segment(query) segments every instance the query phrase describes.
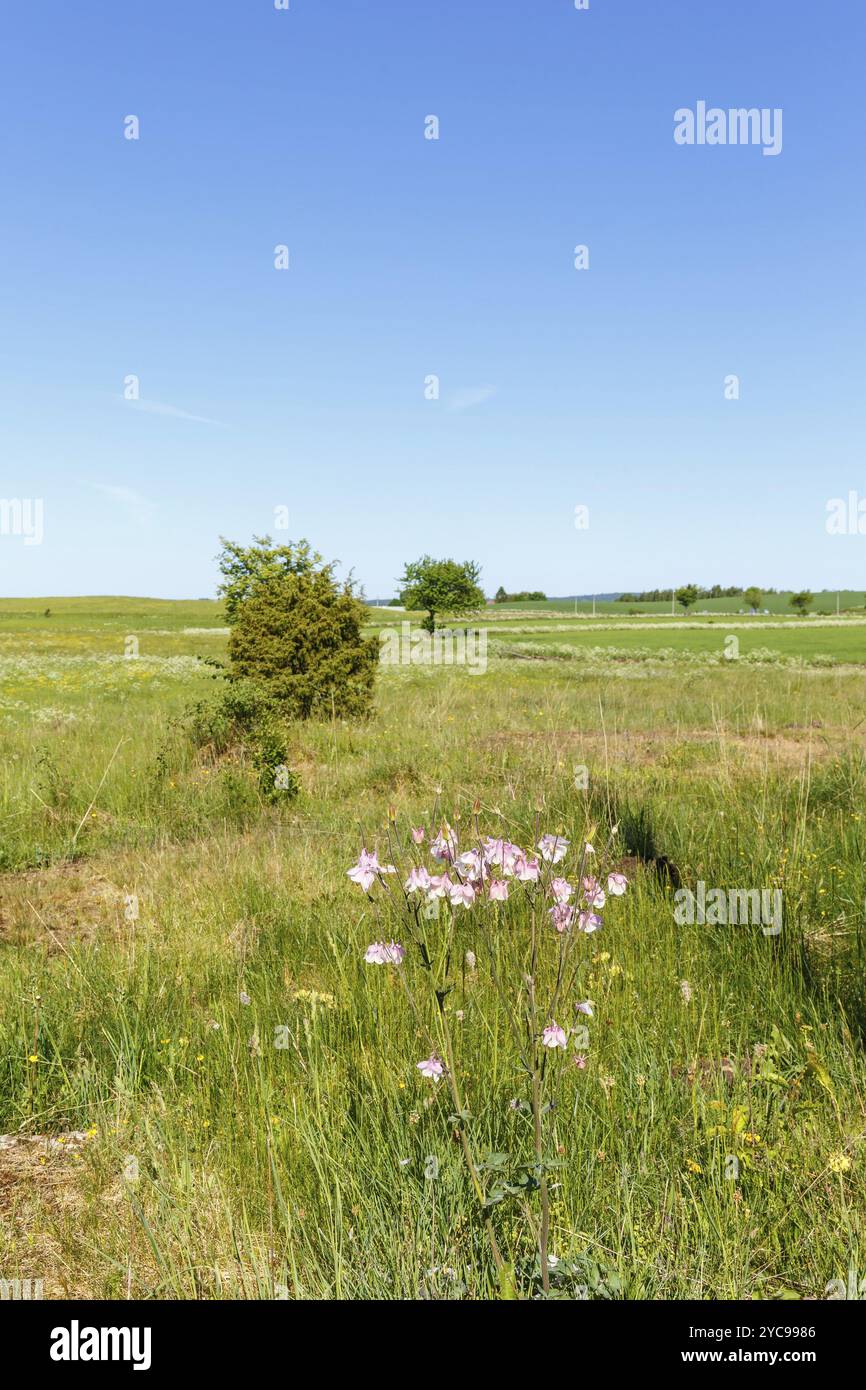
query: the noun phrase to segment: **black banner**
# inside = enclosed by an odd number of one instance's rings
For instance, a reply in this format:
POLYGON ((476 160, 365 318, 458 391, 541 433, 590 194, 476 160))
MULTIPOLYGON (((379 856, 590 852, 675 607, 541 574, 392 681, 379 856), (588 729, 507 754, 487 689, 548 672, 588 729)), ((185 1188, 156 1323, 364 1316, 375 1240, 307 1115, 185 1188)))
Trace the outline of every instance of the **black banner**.
MULTIPOLYGON (((228 1375, 287 1366, 287 1355, 318 1346, 308 1317, 316 1306, 279 1301, 186 1303, 134 1302, 63 1303, 21 1299, 0 1301, 0 1335, 19 1352, 25 1369, 61 1381, 80 1374, 90 1378, 100 1370, 141 1375, 199 1371, 228 1375)), ((761 1367, 773 1373, 803 1366, 822 1376, 842 1369, 853 1361, 863 1326, 859 1301, 832 1297, 825 1301, 717 1303, 588 1302, 577 1299, 570 1313, 563 1307, 525 1325, 526 1332, 558 1326, 576 1338, 573 1363, 582 1376, 598 1371, 608 1374, 639 1359, 648 1374, 679 1369, 699 1375, 706 1367, 761 1367)), ((367 1324, 371 1306, 362 1304, 324 1305, 332 1333, 334 1317, 350 1327, 356 1316, 367 1324)), ((477 1333, 479 1306, 453 1303, 448 1317, 471 1316, 477 1333)), ((430 1333, 429 1307, 418 1308, 430 1333)), ((404 1307, 400 1320, 413 1318, 410 1307, 404 1307)), ((359 1337, 369 1336, 369 1325, 359 1328, 359 1337)), ((508 1323, 508 1336, 514 1336, 515 1324, 508 1323)), ((437 1321, 437 1340, 445 1334, 437 1321)))

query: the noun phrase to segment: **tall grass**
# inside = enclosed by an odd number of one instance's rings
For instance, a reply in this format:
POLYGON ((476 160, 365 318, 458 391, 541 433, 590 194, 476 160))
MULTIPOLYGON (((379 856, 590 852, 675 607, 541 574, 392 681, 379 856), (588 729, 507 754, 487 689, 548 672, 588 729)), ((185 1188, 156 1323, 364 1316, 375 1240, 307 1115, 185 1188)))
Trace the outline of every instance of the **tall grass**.
MULTIPOLYGON (((378 713, 370 725, 312 724, 294 730, 289 751, 303 794, 284 809, 262 803, 252 766, 198 752, 171 719, 206 688, 189 672, 116 700, 96 673, 75 692, 26 695, 78 713, 74 724, 7 719, 0 800, 6 868, 0 889, 0 1128, 11 1134, 90 1136, 51 1153, 4 1201, 0 1269, 4 1277, 45 1277, 47 1292, 113 1297, 492 1298, 501 1291, 444 1092, 417 1074, 420 1040, 401 988, 388 972, 364 969, 363 948, 378 935, 370 907, 345 877, 362 841, 385 845, 388 808, 417 824, 441 786, 443 809, 467 817, 477 797, 484 820, 528 833, 536 818, 579 839, 586 823, 617 820, 633 889, 599 935, 582 942, 581 992, 596 1002, 585 1069, 564 1068, 551 1114, 550 1145, 563 1163, 552 1178, 550 1243, 567 1296, 679 1298, 821 1296, 828 1281, 864 1269, 863 842, 862 675, 750 669, 663 671, 641 682, 563 673, 556 663, 492 663, 487 674, 400 672, 380 680, 378 713), (684 883, 783 888, 786 921, 779 939, 751 927, 676 926, 670 864, 684 883), (90 874, 117 892, 116 908, 77 903, 90 874), (575 786, 575 766, 587 766, 589 790, 575 786), (139 910, 129 921, 122 903, 133 894, 139 910)), ((528 1141, 516 1050, 484 971, 462 970, 449 1002, 461 1085, 479 1150, 520 1154, 528 1141)), ((531 1296, 538 1227, 532 1206, 514 1198, 494 1208, 497 1238, 531 1296)), ((518 961, 520 941, 503 936, 498 949, 518 961)))

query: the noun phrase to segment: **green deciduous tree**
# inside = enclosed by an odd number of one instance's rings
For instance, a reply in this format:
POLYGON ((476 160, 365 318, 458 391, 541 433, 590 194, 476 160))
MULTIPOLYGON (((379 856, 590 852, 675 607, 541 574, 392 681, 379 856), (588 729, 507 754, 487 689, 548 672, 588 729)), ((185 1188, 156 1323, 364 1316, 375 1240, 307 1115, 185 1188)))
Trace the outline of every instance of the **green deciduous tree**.
POLYGON ((803 616, 808 611, 814 600, 813 594, 809 591, 801 591, 791 595, 789 602, 792 607, 803 616))
POLYGON ((427 615, 422 626, 431 633, 435 630, 435 614, 443 612, 457 615, 466 613, 485 605, 486 599, 478 583, 481 567, 471 561, 460 563, 450 559, 436 560, 426 554, 417 561, 406 564, 404 573, 399 581, 401 585, 401 602, 408 609, 423 609, 427 615))
POLYGON ((688 584, 676 590, 676 599, 686 611, 697 602, 699 595, 699 588, 694 584, 688 584))
POLYGON ((757 611, 760 607, 763 598, 762 591, 758 588, 753 586, 746 589, 743 596, 745 601, 753 612, 757 611))

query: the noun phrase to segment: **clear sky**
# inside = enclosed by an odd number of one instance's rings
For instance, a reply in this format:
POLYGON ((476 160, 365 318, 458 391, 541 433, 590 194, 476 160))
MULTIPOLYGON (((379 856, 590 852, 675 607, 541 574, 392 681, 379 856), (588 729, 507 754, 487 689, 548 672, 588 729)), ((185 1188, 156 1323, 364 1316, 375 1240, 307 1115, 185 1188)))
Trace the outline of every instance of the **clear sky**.
POLYGON ((0 84, 0 154, 4 189, 0 255, 0 499, 43 499, 43 543, 0 533, 0 594, 212 595, 218 537, 303 536, 353 570, 371 598, 391 595, 404 561, 426 552, 481 561, 485 586, 583 593, 697 582, 866 589, 866 535, 827 535, 827 502, 857 489, 864 500, 864 51, 864 0, 595 0, 582 12, 569 0, 292 0, 288 12, 265 0, 42 0, 5 11, 0 84), (697 105, 783 109, 783 151, 772 158, 756 146, 677 145, 673 112, 697 105), (589 246, 589 270, 574 269, 575 245, 589 246), (275 246, 289 246, 289 270, 274 269, 275 246), (440 399, 425 400, 425 377, 440 377, 440 399), (725 377, 739 376, 739 400, 725 400, 725 377), (124 400, 124 380, 139 378, 140 400, 124 400), (289 530, 274 531, 275 507, 288 508, 289 530), (140 139, 124 138, 126 116, 139 117, 140 139), (425 117, 439 118, 439 140, 425 140, 425 117), (589 529, 575 529, 575 506, 589 507, 589 529))

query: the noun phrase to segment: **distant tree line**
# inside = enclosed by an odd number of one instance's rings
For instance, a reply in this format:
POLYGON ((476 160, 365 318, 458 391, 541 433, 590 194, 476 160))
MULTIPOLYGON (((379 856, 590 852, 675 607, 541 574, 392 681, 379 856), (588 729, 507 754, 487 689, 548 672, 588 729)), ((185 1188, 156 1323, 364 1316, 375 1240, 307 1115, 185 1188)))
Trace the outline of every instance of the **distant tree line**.
POLYGON ((494 603, 509 603, 531 601, 546 601, 547 596, 543 591, 523 591, 512 593, 507 593, 501 585, 494 596, 494 603))
MULTIPOLYGON (((760 609, 765 595, 778 593, 772 588, 763 591, 754 585, 744 589, 732 587, 726 589, 717 585, 710 589, 703 588, 693 583, 682 586, 673 591, 676 600, 686 613, 701 599, 725 597, 741 597, 754 614, 760 609)), ((810 609, 815 597, 810 591, 805 590, 789 595, 789 605, 804 616, 810 609)), ((620 602, 646 602, 666 600, 672 591, 654 590, 638 595, 621 595, 620 602)))
MULTIPOLYGON (((688 586, 696 590, 696 601, 707 599, 743 597, 752 591, 739 586, 722 587, 718 584, 708 588, 697 586, 688 586)), ((620 596, 620 602, 656 602, 669 600, 671 596, 671 588, 665 590, 657 589, 636 593, 625 593, 620 596)), ((759 592, 767 594, 776 594, 776 589, 769 588, 759 592)))

